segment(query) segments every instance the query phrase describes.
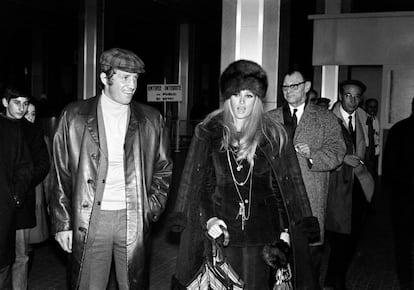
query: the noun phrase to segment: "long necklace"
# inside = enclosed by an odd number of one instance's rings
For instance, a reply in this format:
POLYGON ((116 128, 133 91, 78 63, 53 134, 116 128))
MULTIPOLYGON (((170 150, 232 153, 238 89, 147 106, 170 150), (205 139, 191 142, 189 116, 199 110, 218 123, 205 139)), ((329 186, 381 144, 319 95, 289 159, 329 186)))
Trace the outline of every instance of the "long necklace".
MULTIPOLYGON (((233 168, 231 164, 230 155, 229 150, 225 150, 227 151, 227 157, 231 173, 234 183, 240 186, 244 186, 247 182, 251 174, 253 169, 253 165, 251 163, 250 166, 249 171, 244 181, 241 181, 241 182, 236 179, 234 175, 233 168)), ((238 168, 240 166, 239 163, 236 162, 237 166, 236 170, 239 171, 238 168)))
POLYGON ((231 154, 233 158, 233 159, 237 166, 236 169, 239 173, 243 167, 243 160, 237 160, 237 153, 231 148, 230 147, 231 154))
POLYGON ((245 180, 242 182, 237 181, 234 174, 233 168, 231 163, 229 150, 225 150, 227 151, 227 158, 231 174, 234 184, 237 193, 239 198, 239 210, 237 216, 236 214, 236 218, 237 220, 240 216, 241 218, 241 227, 242 231, 244 230, 246 222, 247 221, 249 220, 251 212, 252 194, 252 178, 253 174, 252 173, 254 165, 250 164, 249 172, 248 173, 245 180), (244 186, 249 179, 250 178, 249 194, 248 199, 244 200, 242 196, 238 187, 240 186, 244 186), (246 205, 247 203, 248 207, 247 214, 246 211, 246 205))

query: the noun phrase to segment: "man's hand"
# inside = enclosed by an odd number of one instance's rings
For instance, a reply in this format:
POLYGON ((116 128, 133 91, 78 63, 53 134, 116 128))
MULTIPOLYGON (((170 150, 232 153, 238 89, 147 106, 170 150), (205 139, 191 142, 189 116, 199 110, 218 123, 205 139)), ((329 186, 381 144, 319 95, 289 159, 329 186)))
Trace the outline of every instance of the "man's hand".
POLYGON ((344 159, 344 163, 354 168, 358 167, 359 166, 364 165, 363 161, 357 156, 355 155, 345 155, 344 159))
POLYGON ((296 151, 297 152, 302 156, 305 158, 309 159, 311 158, 310 153, 310 148, 308 144, 304 143, 298 143, 294 146, 296 151))
POLYGON ((59 244, 63 250, 69 253, 73 252, 72 251, 72 237, 73 233, 70 229, 70 231, 65 231, 57 232, 55 236, 55 239, 59 244))

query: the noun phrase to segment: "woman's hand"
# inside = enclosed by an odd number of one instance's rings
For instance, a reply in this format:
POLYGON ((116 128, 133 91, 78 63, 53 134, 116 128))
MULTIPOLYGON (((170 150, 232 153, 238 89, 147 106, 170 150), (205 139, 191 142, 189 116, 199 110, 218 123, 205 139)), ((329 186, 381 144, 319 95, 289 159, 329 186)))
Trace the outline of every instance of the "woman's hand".
POLYGON ((224 221, 216 217, 212 217, 214 218, 210 218, 207 222, 207 230, 208 236, 215 240, 221 236, 222 234, 224 239, 223 241, 223 245, 226 246, 229 244, 229 234, 227 228, 227 226, 224 221))

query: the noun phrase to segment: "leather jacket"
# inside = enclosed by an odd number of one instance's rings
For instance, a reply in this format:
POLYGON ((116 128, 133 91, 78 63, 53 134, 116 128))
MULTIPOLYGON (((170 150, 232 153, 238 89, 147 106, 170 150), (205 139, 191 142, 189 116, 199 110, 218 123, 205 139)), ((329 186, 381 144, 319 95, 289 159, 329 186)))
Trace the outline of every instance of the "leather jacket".
MULTIPOLYGON (((73 230, 71 285, 72 289, 78 289, 86 250, 92 246, 99 216, 108 165, 106 141, 102 115, 99 103, 99 96, 90 99, 76 102, 68 105, 63 111, 59 120, 53 142, 54 162, 54 172, 56 179, 56 186, 51 201, 52 230, 55 232, 73 230)), ((148 246, 152 222, 156 222, 165 208, 172 172, 172 161, 170 157, 170 151, 167 128, 161 115, 154 108, 131 101, 129 121, 124 143, 127 225, 127 248, 128 276, 131 289, 142 289, 147 287, 146 260, 149 250, 148 246)))

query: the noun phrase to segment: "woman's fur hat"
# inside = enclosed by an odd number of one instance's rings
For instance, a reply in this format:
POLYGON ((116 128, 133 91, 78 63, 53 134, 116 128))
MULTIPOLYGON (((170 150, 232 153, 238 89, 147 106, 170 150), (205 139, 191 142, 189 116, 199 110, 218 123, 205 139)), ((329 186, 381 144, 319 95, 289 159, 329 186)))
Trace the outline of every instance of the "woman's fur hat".
POLYGON ((239 60, 231 63, 224 71, 220 76, 219 85, 220 89, 221 97, 225 100, 238 93, 243 90, 250 90, 260 98, 262 99, 265 97, 268 86, 268 82, 267 75, 264 69, 258 64, 252 61, 246 60, 239 60))

